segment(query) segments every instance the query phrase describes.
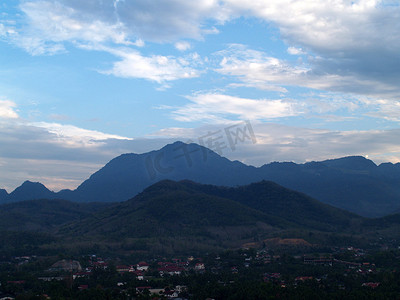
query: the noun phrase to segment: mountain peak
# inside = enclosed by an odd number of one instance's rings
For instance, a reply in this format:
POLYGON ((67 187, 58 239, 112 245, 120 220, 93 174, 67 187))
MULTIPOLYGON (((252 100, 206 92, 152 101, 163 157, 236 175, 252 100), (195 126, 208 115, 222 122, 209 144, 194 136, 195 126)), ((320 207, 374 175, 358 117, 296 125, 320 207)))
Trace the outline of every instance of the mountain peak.
POLYGON ((42 183, 38 182, 32 182, 28 180, 21 185, 21 186, 17 187, 14 191, 9 194, 9 200, 14 201, 32 200, 34 199, 45 198, 50 199, 55 198, 55 193, 47 189, 42 183))
POLYGON ((167 147, 176 146, 188 145, 188 143, 185 143, 181 141, 175 141, 175 142, 165 145, 163 148, 167 147))
POLYGON ((350 156, 346 157, 343 157, 343 158, 327 160, 322 162, 324 164, 330 167, 335 168, 340 168, 352 170, 370 170, 377 167, 377 166, 373 161, 366 158, 362 156, 350 156))
POLYGON ((22 185, 19 187, 45 187, 42 183, 38 182, 33 182, 29 180, 25 180, 27 181, 24 181, 22 185))

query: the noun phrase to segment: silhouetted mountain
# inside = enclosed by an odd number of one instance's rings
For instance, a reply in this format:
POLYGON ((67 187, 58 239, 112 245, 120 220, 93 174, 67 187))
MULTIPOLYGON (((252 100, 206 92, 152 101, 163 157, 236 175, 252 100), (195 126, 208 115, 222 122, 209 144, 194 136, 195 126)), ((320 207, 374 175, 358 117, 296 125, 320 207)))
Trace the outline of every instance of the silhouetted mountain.
POLYGON ((87 202, 96 201, 108 201, 113 202, 126 200, 137 194, 147 187, 163 179, 178 180, 182 180, 186 179, 198 182, 219 185, 226 185, 231 186, 250 183, 259 180, 255 172, 256 168, 245 165, 239 162, 233 162, 215 153, 204 147, 194 144, 185 144, 181 142, 177 142, 168 145, 159 150, 143 154, 125 154, 113 159, 101 169, 95 173, 87 180, 80 185, 73 193, 71 200, 83 201, 87 202))
POLYGON ((205 236, 218 239, 213 233, 220 235, 223 228, 231 228, 232 232, 238 233, 243 236, 265 235, 278 230, 293 228, 302 228, 326 231, 335 231, 349 228, 351 223, 363 218, 319 202, 303 194, 286 189, 274 183, 265 181, 258 183, 236 188, 227 188, 208 185, 203 185, 187 181, 177 182, 165 180, 151 186, 130 200, 119 204, 92 215, 81 221, 68 225, 61 231, 63 234, 93 236, 99 235, 115 238, 143 238, 177 236, 205 236))
POLYGON ((60 225, 81 219, 93 213, 110 205, 111 204, 99 203, 79 203, 62 200, 47 200, 42 199, 36 200, 23 201, 2 205, 0 212, 0 231, 50 231, 60 225))
POLYGON ((364 157, 360 156, 351 156, 347 157, 336 159, 327 160, 322 162, 325 166, 327 166, 331 168, 343 170, 348 172, 355 171, 367 172, 369 171, 371 172, 377 168, 376 164, 370 160, 369 160, 364 157))
POLYGON ((74 191, 64 190, 54 194, 41 186, 31 189, 23 188, 23 193, 16 190, 7 197, 7 202, 39 198, 59 198, 82 202, 117 202, 129 199, 147 187, 161 180, 168 179, 177 181, 184 180, 189 180, 201 183, 232 187, 267 180, 275 182, 287 188, 302 192, 320 201, 364 216, 375 217, 390 214, 400 210, 400 164, 385 163, 378 166, 364 157, 356 156, 302 164, 298 164, 291 162, 273 162, 258 168, 246 165, 237 161, 231 161, 206 148, 196 144, 185 144, 180 142, 167 145, 159 150, 141 154, 125 154, 115 158, 85 181, 74 191))
POLYGON ((103 168, 94 174, 71 194, 71 200, 84 201, 123 201, 138 193, 148 186, 162 179, 181 180, 188 179, 199 183, 229 186, 243 185, 264 180, 272 181, 288 188, 302 192, 328 204, 366 216, 380 216, 391 213, 400 207, 400 165, 385 164, 377 167, 373 162, 363 157, 349 157, 324 161, 301 164, 289 163, 271 163, 258 168, 245 165, 237 161, 233 162, 199 145, 176 142, 159 150, 139 155, 135 154, 127 154, 119 156, 111 161, 103 168))
MULTIPOLYGON (((295 165, 288 168, 287 164, 275 163, 262 166, 261 171, 265 179, 271 180, 291 189, 303 192, 325 203, 357 213, 361 215, 372 217, 382 216, 391 213, 400 207, 400 180, 392 176, 382 175, 382 170, 371 161, 362 157, 348 157, 346 158, 295 165)), ((393 165, 392 172, 397 166, 393 165)))
POLYGON ((208 229, 222 227, 229 227, 236 228, 238 232, 249 231, 259 228, 256 223, 265 218, 264 214, 234 201, 227 199, 209 195, 191 189, 180 183, 169 181, 161 181, 146 189, 134 198, 97 213, 81 221, 67 226, 60 232, 70 235, 99 236, 117 238, 144 238, 178 236, 196 237, 209 235, 208 229))
POLYGON ((57 198, 57 194, 49 190, 42 184, 38 182, 25 181, 22 185, 9 194, 6 201, 9 202, 13 202, 29 200, 38 199, 53 199, 57 198))
POLYGON ((233 200, 269 215, 281 218, 297 226, 302 226, 322 230, 339 230, 350 226, 351 222, 361 217, 348 212, 320 202, 302 193, 291 190, 270 181, 263 181, 244 186, 232 188, 198 184, 188 181, 180 182, 192 189, 201 191, 210 195, 227 198, 233 200))

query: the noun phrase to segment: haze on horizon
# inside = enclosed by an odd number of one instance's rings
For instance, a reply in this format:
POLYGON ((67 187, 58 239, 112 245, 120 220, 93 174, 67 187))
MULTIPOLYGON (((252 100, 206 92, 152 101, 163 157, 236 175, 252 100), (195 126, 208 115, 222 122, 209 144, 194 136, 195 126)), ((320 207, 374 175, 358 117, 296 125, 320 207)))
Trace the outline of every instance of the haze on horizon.
POLYGON ((226 143, 222 156, 256 166, 275 161, 307 162, 360 154, 379 164, 383 162, 400 162, 400 21, 400 8, 397 1, 385 0, 313 0, 309 1, 279 0, 245 2, 236 0, 159 0, 156 6, 145 0, 78 1, 74 0, 5 0, 0 3, 0 187, 11 191, 25 180, 40 181, 51 189, 74 188, 114 157, 124 153, 141 153, 157 149, 175 140, 211 143, 218 141, 226 143), (227 127, 250 125, 255 137, 231 149, 226 138, 227 127))

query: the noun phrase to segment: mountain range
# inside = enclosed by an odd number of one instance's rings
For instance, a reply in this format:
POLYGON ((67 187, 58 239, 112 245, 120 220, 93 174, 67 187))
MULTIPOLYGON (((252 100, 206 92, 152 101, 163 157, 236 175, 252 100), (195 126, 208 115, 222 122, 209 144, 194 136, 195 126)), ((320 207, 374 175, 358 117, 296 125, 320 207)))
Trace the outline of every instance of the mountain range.
POLYGON ((274 162, 258 167, 249 166, 237 161, 231 161, 200 145, 177 142, 167 145, 159 150, 141 154, 124 154, 113 159, 102 168, 89 177, 75 190, 63 190, 57 193, 50 191, 40 183, 26 182, 9 194, 4 190, 0 190, 0 203, 7 203, 35 199, 62 199, 80 202, 119 202, 127 200, 141 192, 146 188, 162 180, 190 180, 198 183, 230 187, 245 185, 265 180, 272 181, 287 188, 304 193, 320 201, 345 210, 369 217, 379 217, 400 211, 400 163, 395 164, 387 163, 377 165, 372 161, 360 156, 355 156, 329 160, 299 164, 291 162, 274 162))
POLYGON ((5 254, 25 253, 28 249, 37 253, 53 253, 69 251, 76 253, 116 253, 124 255, 131 255, 135 253, 159 254, 196 253, 235 248, 242 246, 263 247, 264 243, 270 247, 311 247, 324 249, 333 246, 350 245, 364 247, 394 241, 400 238, 400 213, 380 218, 365 218, 321 202, 299 192, 291 190, 269 181, 264 181, 236 187, 227 187, 200 184, 187 180, 180 181, 162 180, 152 185, 134 197, 126 201, 115 203, 80 203, 63 200, 30 200, 2 205, 0 213, 0 255, 5 254), (286 239, 285 245, 269 243, 280 239, 286 239))

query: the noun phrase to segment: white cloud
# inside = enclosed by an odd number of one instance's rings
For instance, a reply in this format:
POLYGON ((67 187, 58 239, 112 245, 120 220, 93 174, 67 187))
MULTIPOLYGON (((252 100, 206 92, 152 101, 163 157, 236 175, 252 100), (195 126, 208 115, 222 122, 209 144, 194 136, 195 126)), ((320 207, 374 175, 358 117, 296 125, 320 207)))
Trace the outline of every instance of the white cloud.
POLYGON ((17 119, 18 117, 18 115, 16 111, 15 112, 16 105, 15 103, 9 100, 0 100, 0 120, 1 118, 8 119, 17 119))
POLYGON ((288 100, 281 100, 251 99, 243 98, 220 94, 209 93, 207 94, 200 94, 186 97, 192 102, 184 106, 173 110, 173 116, 176 120, 183 121, 209 121, 220 122, 226 119, 232 118, 239 119, 258 119, 265 120, 296 115, 298 112, 294 109, 295 103, 288 100))
POLYGON ((131 78, 141 78, 161 83, 178 79, 198 77, 200 72, 192 66, 194 61, 197 65, 196 58, 188 57, 188 59, 182 58, 177 59, 177 58, 170 56, 152 55, 154 56, 143 56, 137 51, 130 49, 113 49, 109 48, 106 50, 122 59, 114 64, 113 69, 102 72, 106 74, 111 74, 118 77, 131 78))
POLYGON ((180 51, 185 51, 190 49, 191 48, 191 44, 190 43, 185 41, 183 41, 175 43, 175 48, 180 51))
POLYGON ((117 135, 108 134, 101 132, 93 130, 89 130, 81 128, 71 125, 65 125, 57 123, 36 122, 29 124, 35 127, 44 129, 48 132, 56 135, 58 141, 62 141, 65 145, 72 146, 98 146, 98 142, 103 140, 112 139, 131 140, 131 138, 121 136, 117 135))
POLYGON ((307 53, 305 52, 300 48, 293 47, 289 47, 287 50, 288 53, 292 55, 303 55, 307 53))

